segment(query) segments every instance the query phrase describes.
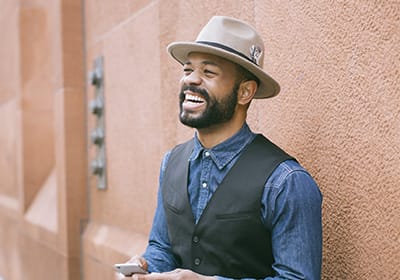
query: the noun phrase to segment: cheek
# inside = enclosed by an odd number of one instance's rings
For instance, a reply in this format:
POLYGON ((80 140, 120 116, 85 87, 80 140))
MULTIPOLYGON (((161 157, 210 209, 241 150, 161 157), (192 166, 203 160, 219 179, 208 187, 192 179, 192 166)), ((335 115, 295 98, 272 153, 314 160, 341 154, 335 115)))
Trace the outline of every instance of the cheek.
POLYGON ((236 78, 235 80, 232 76, 226 75, 220 75, 222 76, 217 79, 210 80, 208 86, 218 90, 220 92, 231 92, 234 87, 236 83, 236 78))
POLYGON ((209 90, 210 95, 214 96, 216 99, 220 100, 231 94, 234 87, 234 85, 223 83, 217 84, 219 83, 215 84, 208 84, 207 86, 208 92, 209 90))
POLYGON ((202 87, 208 90, 210 94, 217 94, 223 91, 223 87, 221 82, 217 80, 206 80, 208 81, 203 81, 202 87))

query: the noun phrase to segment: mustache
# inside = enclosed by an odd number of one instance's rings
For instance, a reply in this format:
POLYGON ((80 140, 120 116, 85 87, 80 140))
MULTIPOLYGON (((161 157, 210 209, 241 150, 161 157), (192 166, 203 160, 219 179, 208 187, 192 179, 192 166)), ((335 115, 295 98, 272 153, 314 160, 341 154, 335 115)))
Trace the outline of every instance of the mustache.
POLYGON ((207 101, 208 101, 210 97, 207 90, 204 89, 196 86, 190 85, 183 85, 179 94, 180 100, 182 103, 185 98, 185 94, 183 93, 187 90, 200 95, 207 101))

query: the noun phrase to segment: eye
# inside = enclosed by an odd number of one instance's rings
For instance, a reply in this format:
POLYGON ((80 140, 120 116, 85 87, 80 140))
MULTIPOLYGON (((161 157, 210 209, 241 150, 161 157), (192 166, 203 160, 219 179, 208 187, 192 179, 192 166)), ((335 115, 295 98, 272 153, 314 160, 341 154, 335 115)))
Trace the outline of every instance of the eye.
POLYGON ((215 76, 217 73, 209 69, 205 69, 204 72, 206 76, 215 76))
POLYGON ((189 75, 192 71, 193 73, 193 69, 189 68, 185 68, 183 69, 184 75, 189 75))

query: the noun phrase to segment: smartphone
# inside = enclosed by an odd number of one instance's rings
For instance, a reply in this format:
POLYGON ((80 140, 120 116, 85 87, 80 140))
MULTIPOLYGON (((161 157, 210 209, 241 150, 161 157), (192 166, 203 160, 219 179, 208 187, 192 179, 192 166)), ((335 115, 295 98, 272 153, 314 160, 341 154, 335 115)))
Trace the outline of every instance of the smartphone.
POLYGON ((122 263, 120 264, 114 264, 114 269, 118 272, 119 272, 125 276, 130 276, 134 274, 145 274, 149 273, 138 264, 132 263, 122 263))

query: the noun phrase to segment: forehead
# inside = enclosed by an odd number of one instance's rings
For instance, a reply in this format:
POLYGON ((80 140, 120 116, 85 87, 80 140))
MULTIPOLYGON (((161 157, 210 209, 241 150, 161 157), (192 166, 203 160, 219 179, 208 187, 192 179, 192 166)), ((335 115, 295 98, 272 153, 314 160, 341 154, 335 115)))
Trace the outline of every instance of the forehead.
POLYGON ((191 52, 187 57, 187 59, 184 64, 205 65, 209 64, 210 65, 214 65, 220 67, 221 69, 228 70, 235 70, 236 68, 236 64, 232 62, 221 57, 215 55, 198 52, 191 52))

